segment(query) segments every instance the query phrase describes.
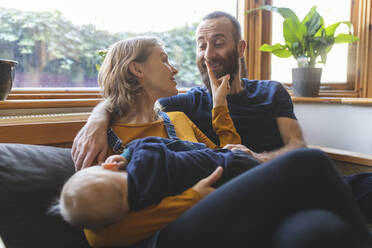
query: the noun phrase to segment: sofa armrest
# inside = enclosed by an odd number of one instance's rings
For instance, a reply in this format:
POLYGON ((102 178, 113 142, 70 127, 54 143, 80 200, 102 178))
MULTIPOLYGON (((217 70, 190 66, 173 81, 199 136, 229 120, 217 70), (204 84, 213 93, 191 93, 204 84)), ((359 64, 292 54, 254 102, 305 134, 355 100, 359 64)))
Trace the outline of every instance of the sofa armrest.
POLYGON ((17 144, 0 144, 0 234, 6 247, 89 247, 81 229, 74 227, 63 221, 60 216, 53 216, 47 215, 47 211, 50 206, 57 198, 64 183, 75 171, 69 149, 45 146, 17 144))

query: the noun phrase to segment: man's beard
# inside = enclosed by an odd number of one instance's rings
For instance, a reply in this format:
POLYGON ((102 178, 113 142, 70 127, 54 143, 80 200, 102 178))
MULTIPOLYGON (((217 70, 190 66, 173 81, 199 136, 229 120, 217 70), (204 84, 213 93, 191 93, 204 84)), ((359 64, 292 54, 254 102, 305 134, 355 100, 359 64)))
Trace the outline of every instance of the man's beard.
MULTIPOLYGON (((220 56, 212 60, 211 63, 217 63, 222 64, 223 67, 221 71, 215 74, 216 78, 219 78, 227 74, 230 74, 230 78, 229 80, 230 88, 234 78, 238 75, 239 69, 239 56, 236 48, 235 48, 227 54, 226 58, 220 57, 220 56)), ((210 93, 211 93, 211 89, 210 82, 206 66, 203 62, 203 64, 198 64, 198 67, 201 74, 202 80, 204 84, 210 93)))

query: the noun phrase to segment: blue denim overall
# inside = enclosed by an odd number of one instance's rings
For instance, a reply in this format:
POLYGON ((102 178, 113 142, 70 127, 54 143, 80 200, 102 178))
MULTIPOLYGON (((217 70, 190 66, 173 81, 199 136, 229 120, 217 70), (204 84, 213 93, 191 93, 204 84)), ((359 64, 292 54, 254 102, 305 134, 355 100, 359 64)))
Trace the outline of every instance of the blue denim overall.
MULTIPOLYGON (((168 115, 164 111, 159 113, 163 120, 166 131, 168 135, 168 138, 164 138, 156 137, 157 140, 163 142, 170 150, 177 151, 182 151, 195 150, 204 149, 208 147, 204 144, 181 140, 177 137, 175 129, 168 115)), ((136 143, 138 139, 132 141, 125 145, 124 146, 121 140, 114 132, 110 127, 107 132, 109 145, 110 145, 115 153, 120 153, 129 160, 130 158, 129 151, 126 149, 128 148, 136 143)))

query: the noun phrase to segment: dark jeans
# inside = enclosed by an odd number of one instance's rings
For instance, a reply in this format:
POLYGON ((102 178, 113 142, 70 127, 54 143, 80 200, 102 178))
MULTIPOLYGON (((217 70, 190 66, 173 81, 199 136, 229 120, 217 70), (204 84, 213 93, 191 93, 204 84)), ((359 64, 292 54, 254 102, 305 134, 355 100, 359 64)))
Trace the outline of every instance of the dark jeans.
POLYGON ((332 247, 343 248, 347 248, 358 247, 358 240, 354 239, 353 240, 352 231, 349 225, 339 217, 326 210, 320 209, 312 209, 298 212, 287 218, 282 222, 274 233, 272 240, 272 248, 328 248, 332 247))
MULTIPOLYGON (((330 159, 323 153, 317 150, 304 148, 290 152, 267 163, 258 166, 233 179, 216 190, 163 229, 160 234, 157 247, 161 248, 172 247, 253 247, 281 247, 278 238, 285 234, 290 238, 296 239, 300 238, 304 241, 319 240, 318 247, 345 247, 345 244, 353 244, 348 247, 371 246, 371 237, 353 198, 351 191, 339 175, 330 159), (290 223, 296 223, 296 214, 319 209, 324 212, 329 218, 316 218, 310 214, 301 215, 300 223, 312 223, 312 225, 307 224, 309 229, 301 229, 290 223), (339 227, 335 232, 327 233, 326 229, 319 232, 319 228, 333 223, 339 227), (329 221, 330 216, 334 216, 334 221, 329 221), (326 237, 320 238, 319 234, 326 237)), ((284 244, 296 244, 296 240, 289 239, 284 244)), ((307 245, 302 247, 311 247, 311 243, 307 245)))
POLYGON ((350 175, 344 177, 345 180, 350 186, 354 196, 365 218, 368 223, 372 223, 372 173, 360 173, 356 174, 350 175))

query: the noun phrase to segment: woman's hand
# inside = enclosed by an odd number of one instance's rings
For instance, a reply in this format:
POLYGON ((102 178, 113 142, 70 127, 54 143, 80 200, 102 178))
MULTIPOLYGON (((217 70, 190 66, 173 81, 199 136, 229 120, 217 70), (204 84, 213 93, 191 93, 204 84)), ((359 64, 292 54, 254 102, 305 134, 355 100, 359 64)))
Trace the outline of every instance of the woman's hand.
POLYGON ((206 197, 208 195, 216 189, 211 186, 212 185, 221 178, 223 172, 223 168, 222 167, 218 167, 212 174, 205 178, 199 181, 193 188, 194 190, 200 194, 202 198, 206 197))
POLYGON ((213 107, 215 107, 227 105, 227 102, 226 97, 229 91, 230 87, 229 82, 230 76, 231 75, 227 74, 219 79, 217 79, 208 62, 205 62, 210 81, 213 99, 213 107))

